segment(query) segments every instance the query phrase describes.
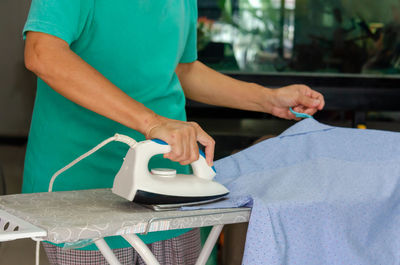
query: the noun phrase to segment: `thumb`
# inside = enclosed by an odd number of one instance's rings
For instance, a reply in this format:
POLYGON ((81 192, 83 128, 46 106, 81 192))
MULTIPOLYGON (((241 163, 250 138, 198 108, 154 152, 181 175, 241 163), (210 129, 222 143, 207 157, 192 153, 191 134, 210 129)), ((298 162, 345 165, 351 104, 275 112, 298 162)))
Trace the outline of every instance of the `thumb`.
POLYGON ((304 95, 300 95, 299 100, 300 105, 302 105, 309 108, 315 108, 319 106, 320 102, 320 100, 316 99, 314 99, 310 97, 304 95))
POLYGON ((197 132, 197 141, 205 147, 205 152, 206 160, 209 166, 212 166, 213 164, 214 152, 215 147, 215 143, 214 139, 205 132, 200 126, 196 126, 197 132))

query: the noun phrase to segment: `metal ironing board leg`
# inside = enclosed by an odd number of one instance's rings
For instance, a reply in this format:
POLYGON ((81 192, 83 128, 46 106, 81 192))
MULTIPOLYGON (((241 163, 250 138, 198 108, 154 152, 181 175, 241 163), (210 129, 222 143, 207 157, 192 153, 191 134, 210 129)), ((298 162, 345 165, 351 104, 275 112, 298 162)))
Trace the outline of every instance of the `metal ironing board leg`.
POLYGON ((121 264, 114 254, 113 252, 104 239, 99 239, 94 242, 102 254, 105 258, 107 262, 111 265, 121 265, 121 264))
MULTIPOLYGON (((147 265, 160 265, 156 258, 144 242, 135 234, 122 235, 136 251, 147 265)), ((195 265, 205 265, 218 238, 221 232, 224 225, 221 224, 213 226, 213 227, 203 247, 197 260, 195 265)), ((112 265, 122 265, 115 256, 111 249, 103 239, 99 239, 94 242, 107 261, 112 265)))
MULTIPOLYGON (((136 234, 130 234, 128 235, 122 235, 135 249, 145 262, 148 265, 160 265, 153 254, 147 246, 136 234)), ((207 261, 216 242, 221 232, 224 225, 214 225, 205 243, 197 260, 195 265, 204 265, 207 261)))
POLYGON ((123 238, 128 241, 141 257, 146 264, 149 265, 160 265, 159 263, 153 254, 144 242, 135 234, 126 234, 128 235, 123 235, 123 238))
POLYGON ((205 265, 217 240, 218 239, 224 225, 220 224, 221 225, 215 225, 210 232, 198 258, 195 265, 205 265))
MULTIPOLYGON (((135 234, 122 235, 135 249, 142 258, 147 265, 159 265, 159 263, 153 254, 144 242, 135 234)), ((218 238, 221 232, 224 225, 214 225, 205 243, 197 260, 195 265, 205 265, 218 238)))

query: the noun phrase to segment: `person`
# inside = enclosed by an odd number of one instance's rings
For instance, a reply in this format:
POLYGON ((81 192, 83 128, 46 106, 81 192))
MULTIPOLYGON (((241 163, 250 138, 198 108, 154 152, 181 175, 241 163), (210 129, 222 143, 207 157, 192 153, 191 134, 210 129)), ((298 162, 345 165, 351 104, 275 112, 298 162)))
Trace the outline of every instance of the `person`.
MULTIPOLYGON (((47 190, 51 176, 59 169, 106 138, 118 132, 138 140, 158 138, 168 143, 172 149, 170 153, 153 159, 150 166, 177 168, 178 173, 188 173, 189 164, 198 158, 198 143, 204 146, 207 163, 212 166, 215 142, 197 123, 186 121, 185 106, 185 97, 200 102, 221 106, 268 113, 286 119, 294 119, 288 108, 293 107, 298 111, 313 114, 324 107, 324 99, 321 94, 303 85, 293 85, 277 89, 269 89, 256 84, 238 81, 212 70, 197 60, 196 39, 197 5, 195 0, 173 0, 151 1, 60 0, 56 1, 33 0, 24 30, 26 67, 38 76, 37 92, 27 148, 24 172, 23 192, 43 192, 47 190)), ((120 143, 112 143, 57 178, 52 190, 59 191, 98 188, 110 188, 128 147, 120 143)), ((198 229, 151 233, 142 237, 162 264, 193 264, 199 252, 200 246, 198 229)), ((44 245, 51 264, 107 264, 93 244, 80 249, 66 250, 47 241, 44 245)), ((120 237, 105 238, 123 264, 144 264, 126 241, 120 237)))

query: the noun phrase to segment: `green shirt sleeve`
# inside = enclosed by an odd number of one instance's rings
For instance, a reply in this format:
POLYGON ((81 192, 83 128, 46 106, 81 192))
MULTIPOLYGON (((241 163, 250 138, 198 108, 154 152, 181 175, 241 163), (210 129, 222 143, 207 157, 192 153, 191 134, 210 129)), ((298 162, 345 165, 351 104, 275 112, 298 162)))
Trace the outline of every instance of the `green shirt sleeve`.
POLYGON ((27 31, 32 31, 46 33, 62 39, 68 43, 69 45, 78 38, 84 29, 93 6, 93 0, 58 0, 54 1, 44 0, 33 0, 30 9, 27 21, 23 30, 23 37, 25 40, 27 31))
POLYGON ((190 1, 192 2, 191 9, 191 13, 192 15, 190 29, 188 38, 186 42, 185 48, 180 60, 180 63, 189 63, 193 62, 198 59, 197 58, 197 20, 198 14, 197 5, 197 1, 190 1))

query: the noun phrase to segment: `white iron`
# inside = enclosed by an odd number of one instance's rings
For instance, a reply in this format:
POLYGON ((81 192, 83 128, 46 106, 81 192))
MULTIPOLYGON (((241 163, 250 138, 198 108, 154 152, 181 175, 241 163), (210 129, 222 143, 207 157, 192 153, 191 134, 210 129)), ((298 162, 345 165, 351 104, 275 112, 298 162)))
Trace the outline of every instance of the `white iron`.
POLYGON ((167 153, 171 151, 171 147, 161 140, 156 139, 139 142, 129 149, 122 165, 114 180, 112 192, 130 201, 145 204, 155 204, 159 205, 166 204, 183 204, 208 201, 223 197, 230 192, 221 184, 212 180, 216 174, 214 169, 208 165, 202 152, 199 159, 191 164, 193 170, 193 174, 176 174, 176 171, 172 169, 156 169, 148 170, 148 164, 150 160, 154 155, 167 153))

